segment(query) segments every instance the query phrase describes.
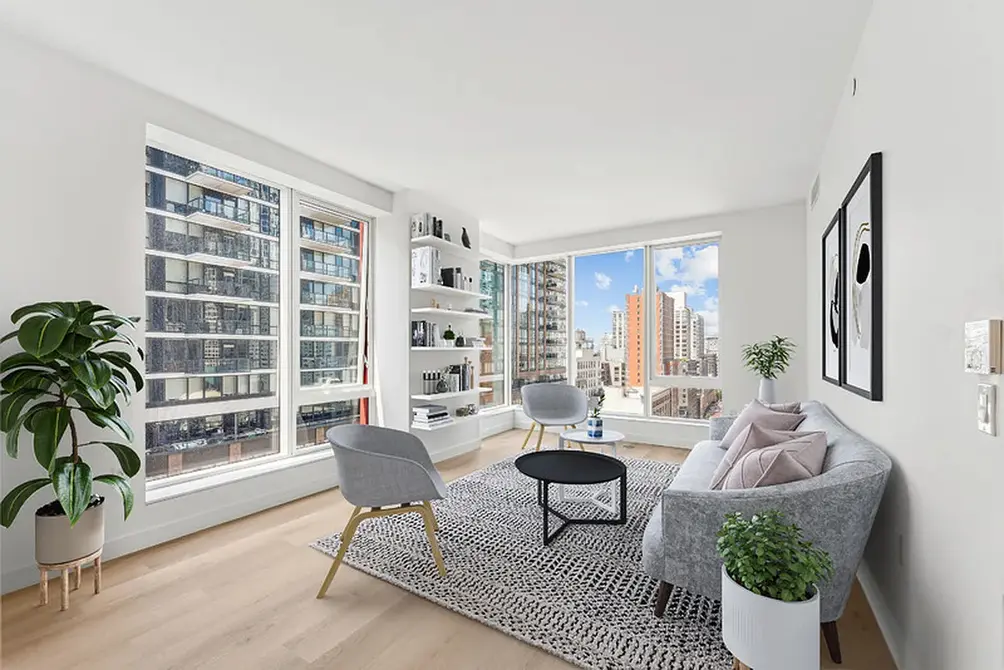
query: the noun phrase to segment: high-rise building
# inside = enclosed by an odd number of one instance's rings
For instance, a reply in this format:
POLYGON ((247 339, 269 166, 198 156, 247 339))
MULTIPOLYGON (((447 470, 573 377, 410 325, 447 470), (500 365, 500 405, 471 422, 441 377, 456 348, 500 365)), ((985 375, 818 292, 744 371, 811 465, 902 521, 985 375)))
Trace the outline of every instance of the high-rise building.
POLYGON ((567 334, 565 305, 566 295, 566 264, 563 259, 517 265, 512 268, 511 295, 514 316, 512 326, 512 403, 521 404, 521 386, 538 382, 567 382, 567 334))
MULTIPOLYGON (((637 291, 626 296, 627 309, 626 314, 626 354, 627 384, 640 389, 644 384, 644 320, 643 315, 644 295, 637 291)), ((670 372, 670 364, 674 357, 674 301, 670 294, 658 290, 655 297, 655 339, 653 351, 653 359, 661 372, 666 373, 670 372)))
POLYGON ((576 366, 576 387, 591 395, 596 395, 603 386, 602 373, 602 365, 599 353, 589 348, 579 348, 575 350, 576 366))
POLYGON ((620 309, 615 309, 611 311, 611 327, 612 329, 610 334, 612 339, 611 343, 613 347, 622 350, 626 349, 627 336, 626 327, 626 315, 624 311, 620 309))

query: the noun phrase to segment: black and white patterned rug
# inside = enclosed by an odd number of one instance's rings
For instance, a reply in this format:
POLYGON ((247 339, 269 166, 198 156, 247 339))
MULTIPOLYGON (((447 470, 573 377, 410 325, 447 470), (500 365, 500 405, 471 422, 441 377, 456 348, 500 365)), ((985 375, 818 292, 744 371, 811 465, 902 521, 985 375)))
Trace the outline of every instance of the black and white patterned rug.
MULTIPOLYGON (((731 656, 722 643, 719 603, 675 588, 663 619, 653 616, 657 583, 641 571, 642 534, 659 493, 677 473, 679 465, 623 457, 628 469, 628 520, 625 526, 571 526, 547 548, 542 545, 541 509, 536 502, 536 482, 517 472, 512 457, 449 483, 449 498, 432 503, 440 527, 438 537, 448 571, 446 578, 438 576, 418 514, 410 514, 367 520, 360 525, 344 560, 351 566, 542 649, 579 667, 600 670, 656 669, 689 670, 724 670, 731 667, 731 656)), ((552 503, 555 508, 575 516, 597 516, 599 509, 579 503, 552 503)), ((338 533, 315 542, 310 546, 333 557, 339 545, 338 533)))

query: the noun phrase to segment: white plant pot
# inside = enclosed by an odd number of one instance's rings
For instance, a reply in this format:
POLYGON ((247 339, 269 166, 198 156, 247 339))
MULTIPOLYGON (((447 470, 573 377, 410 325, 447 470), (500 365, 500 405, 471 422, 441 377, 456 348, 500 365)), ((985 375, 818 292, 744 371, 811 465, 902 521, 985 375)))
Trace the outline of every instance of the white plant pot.
POLYGON ((760 378, 758 398, 761 403, 768 404, 776 402, 775 395, 775 379, 760 378))
POLYGON ((70 562, 92 554, 104 546, 104 498, 98 503, 87 509, 75 525, 71 527, 68 519, 65 515, 53 516, 43 516, 35 515, 35 555, 37 564, 53 565, 70 562))
POLYGON ((737 659, 748 666, 760 670, 820 670, 819 638, 820 606, 818 588, 812 599, 794 604, 754 594, 732 580, 722 566, 722 634, 725 645, 737 659))

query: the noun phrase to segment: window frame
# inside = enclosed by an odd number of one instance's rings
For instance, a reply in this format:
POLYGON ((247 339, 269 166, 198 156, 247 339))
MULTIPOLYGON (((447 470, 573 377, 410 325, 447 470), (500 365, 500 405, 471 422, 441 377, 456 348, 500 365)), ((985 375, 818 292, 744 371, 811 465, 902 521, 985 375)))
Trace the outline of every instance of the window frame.
MULTIPOLYGON (((147 423, 273 408, 278 411, 279 426, 275 433, 278 444, 278 452, 150 480, 144 471, 144 483, 149 499, 158 500, 174 497, 173 486, 183 494, 191 490, 202 490, 198 480, 206 480, 206 487, 241 478, 240 470, 248 470, 247 477, 256 476, 265 470, 317 459, 317 452, 327 449, 325 445, 296 448, 297 418, 300 407, 346 400, 368 400, 368 418, 372 423, 376 410, 374 386, 367 348, 373 345, 371 239, 375 222, 374 217, 331 202, 335 193, 201 142, 148 124, 145 145, 277 189, 279 193, 278 211, 279 235, 277 239, 279 268, 278 325, 276 384, 274 395, 254 398, 147 407, 144 400, 144 436, 147 423), (360 222, 359 328, 356 383, 316 389, 300 389, 300 233, 299 216, 301 200, 307 200, 360 222)), ((144 163, 144 175, 152 173, 183 181, 183 177, 144 163)), ((140 252, 146 262, 148 248, 145 240, 140 252)), ((144 205, 144 216, 152 211, 144 205)))

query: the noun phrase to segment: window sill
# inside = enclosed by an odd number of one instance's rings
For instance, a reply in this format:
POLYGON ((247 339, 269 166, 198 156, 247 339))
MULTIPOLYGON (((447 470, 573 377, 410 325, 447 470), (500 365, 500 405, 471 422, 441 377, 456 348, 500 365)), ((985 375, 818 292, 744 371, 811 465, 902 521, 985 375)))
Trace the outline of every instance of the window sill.
POLYGON ((492 416, 499 415, 515 411, 517 407, 510 405, 505 405, 481 410, 478 412, 478 416, 492 416))
POLYGON ((157 481, 153 485, 147 484, 145 498, 147 505, 176 498, 271 473, 332 458, 333 454, 329 449, 317 448, 306 452, 287 457, 271 458, 265 461, 215 474, 210 474, 183 482, 157 481))
POLYGON ((709 420, 677 417, 643 416, 639 415, 606 413, 602 413, 601 418, 605 420, 612 420, 634 422, 653 422, 667 424, 674 424, 690 426, 706 427, 710 424, 709 420))

